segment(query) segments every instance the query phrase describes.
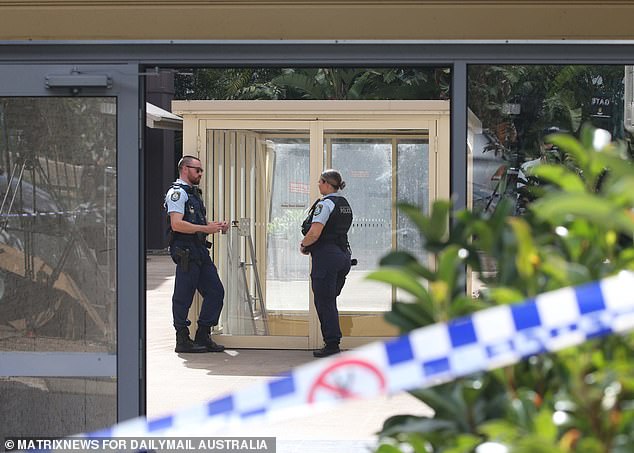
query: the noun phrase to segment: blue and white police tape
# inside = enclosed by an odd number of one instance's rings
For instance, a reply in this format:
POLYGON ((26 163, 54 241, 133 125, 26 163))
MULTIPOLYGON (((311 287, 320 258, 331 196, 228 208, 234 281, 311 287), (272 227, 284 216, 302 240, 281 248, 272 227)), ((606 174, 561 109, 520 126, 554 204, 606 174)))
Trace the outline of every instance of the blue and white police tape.
POLYGON ((348 399, 367 398, 435 385, 475 372, 513 364, 528 356, 576 345, 594 337, 628 331, 634 328, 634 273, 622 272, 618 275, 596 282, 549 292, 515 305, 499 306, 448 322, 431 325, 384 343, 379 342, 298 367, 287 374, 171 415, 153 420, 135 419, 86 435, 93 437, 165 436, 219 433, 230 425, 286 412, 290 409, 326 402, 335 403, 348 399))

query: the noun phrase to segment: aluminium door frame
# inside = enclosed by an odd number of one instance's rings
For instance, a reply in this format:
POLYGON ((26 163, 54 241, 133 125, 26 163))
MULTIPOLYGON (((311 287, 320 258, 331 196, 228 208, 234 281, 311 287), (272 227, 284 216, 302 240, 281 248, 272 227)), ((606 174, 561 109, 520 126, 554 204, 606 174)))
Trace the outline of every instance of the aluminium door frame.
POLYGON ((101 355, 66 353, 3 353, 13 355, 22 371, 32 376, 63 377, 81 377, 102 376, 114 369, 117 380, 117 419, 122 420, 134 417, 143 412, 145 396, 141 389, 143 362, 143 351, 141 314, 139 304, 132 303, 141 298, 139 281, 144 278, 142 255, 136 253, 143 223, 141 204, 139 146, 139 113, 137 64, 83 64, 76 62, 72 64, 24 64, 4 63, 0 58, 0 97, 72 97, 71 89, 47 89, 45 78, 49 75, 69 75, 74 68, 93 74, 107 74, 111 80, 111 88, 81 88, 79 96, 96 97, 117 97, 117 226, 116 293, 117 315, 116 327, 117 337, 117 349, 116 360, 106 353, 101 355), (86 372, 86 375, 72 374, 72 368, 86 372), (95 360, 92 366, 88 360, 95 360), (30 359, 27 354, 35 354, 30 359))

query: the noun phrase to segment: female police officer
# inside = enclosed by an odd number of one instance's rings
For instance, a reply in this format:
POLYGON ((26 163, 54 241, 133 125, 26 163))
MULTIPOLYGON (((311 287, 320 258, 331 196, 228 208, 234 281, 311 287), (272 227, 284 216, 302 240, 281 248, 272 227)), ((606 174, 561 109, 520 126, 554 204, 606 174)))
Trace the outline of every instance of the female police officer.
POLYGON ((312 263, 311 280, 315 306, 320 322, 322 335, 325 343, 323 348, 312 352, 315 357, 325 357, 340 352, 339 345, 342 336, 339 321, 336 299, 344 285, 345 279, 351 268, 351 254, 347 234, 352 222, 353 217, 351 208, 347 200, 341 195, 340 190, 345 187, 345 183, 338 171, 330 169, 323 172, 319 180, 319 191, 323 197, 315 204, 310 227, 300 244, 300 252, 305 255, 312 254, 312 263))

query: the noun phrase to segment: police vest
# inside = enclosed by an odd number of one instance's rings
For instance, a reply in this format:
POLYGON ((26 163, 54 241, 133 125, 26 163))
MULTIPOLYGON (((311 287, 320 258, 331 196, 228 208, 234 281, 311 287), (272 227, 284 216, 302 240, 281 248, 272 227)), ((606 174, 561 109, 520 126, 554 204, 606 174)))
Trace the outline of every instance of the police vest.
POLYGON ((347 234, 351 226, 353 218, 352 210, 347 200, 341 196, 324 197, 324 199, 329 198, 335 205, 325 225, 319 238, 315 244, 324 243, 335 243, 345 250, 349 247, 347 234))
MULTIPOLYGON (((192 224, 207 225, 206 214, 206 210, 201 196, 202 192, 199 188, 174 182, 170 188, 177 189, 181 188, 185 190, 188 195, 188 199, 185 204, 185 211, 183 216, 183 220, 192 224)), ((205 235, 197 233, 187 234, 173 231, 171 227, 171 222, 168 216, 168 235, 170 244, 176 240, 192 242, 200 242, 202 245, 205 241, 205 235)))

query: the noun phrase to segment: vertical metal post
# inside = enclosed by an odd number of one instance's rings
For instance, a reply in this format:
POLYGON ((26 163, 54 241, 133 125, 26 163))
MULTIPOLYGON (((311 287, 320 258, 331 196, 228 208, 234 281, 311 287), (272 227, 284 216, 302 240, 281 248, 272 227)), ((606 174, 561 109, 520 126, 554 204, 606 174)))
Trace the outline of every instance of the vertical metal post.
MULTIPOLYGON (((456 212, 466 208, 467 204, 467 137, 468 115, 467 64, 463 62, 455 62, 452 71, 452 86, 450 120, 451 139, 450 144, 450 191, 453 204, 452 217, 454 217, 456 212)), ((464 281, 463 290, 467 291, 466 279, 468 275, 466 265, 459 269, 465 277, 464 281)))
POLYGON ((450 169, 450 190, 453 203, 453 212, 466 208, 467 192, 467 112, 468 104, 467 81, 467 64, 464 62, 457 62, 453 64, 452 77, 451 110, 450 114, 451 118, 450 169))
POLYGON ((141 153, 142 145, 140 130, 145 127, 144 110, 140 102, 139 71, 139 64, 130 64, 118 70, 114 88, 118 89, 117 104, 117 213, 117 298, 117 412, 119 422, 145 413, 145 312, 145 249, 143 206, 144 188, 141 153))

